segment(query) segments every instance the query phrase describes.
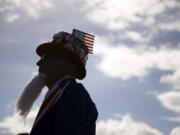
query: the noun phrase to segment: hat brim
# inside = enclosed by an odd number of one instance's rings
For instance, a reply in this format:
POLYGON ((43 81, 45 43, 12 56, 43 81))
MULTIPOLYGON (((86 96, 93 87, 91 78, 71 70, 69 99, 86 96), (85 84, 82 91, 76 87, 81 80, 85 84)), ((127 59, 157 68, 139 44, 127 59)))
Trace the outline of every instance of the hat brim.
POLYGON ((74 64, 78 71, 77 78, 81 80, 86 76, 86 70, 84 65, 81 60, 80 60, 76 54, 64 47, 63 46, 54 44, 50 42, 51 43, 45 43, 41 44, 37 47, 36 52, 39 56, 41 56, 45 54, 50 55, 63 57, 64 58, 71 62, 73 64, 74 64))

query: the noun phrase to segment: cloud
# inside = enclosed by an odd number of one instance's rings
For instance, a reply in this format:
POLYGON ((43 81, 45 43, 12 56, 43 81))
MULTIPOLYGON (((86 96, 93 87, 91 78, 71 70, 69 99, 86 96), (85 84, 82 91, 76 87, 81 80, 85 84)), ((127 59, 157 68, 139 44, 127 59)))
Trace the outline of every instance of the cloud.
MULTIPOLYGON (((79 14, 83 13, 90 22, 98 26, 108 30, 112 31, 121 32, 118 30, 124 30, 131 27, 135 26, 139 28, 146 28, 142 30, 150 37, 146 37, 148 40, 152 35, 152 33, 156 33, 157 29, 162 30, 171 30, 180 31, 179 14, 179 2, 176 0, 167 1, 155 0, 150 0, 146 1, 142 0, 132 0, 134 1, 129 0, 125 1, 113 0, 112 1, 106 0, 78 0, 74 1, 72 0, 68 0, 62 4, 57 0, 30 0, 26 1, 22 0, 4 0, 0 2, 0 12, 5 14, 6 22, 12 22, 16 20, 28 17, 35 19, 37 19, 43 16, 47 16, 48 13, 54 14, 56 13, 52 11, 56 11, 58 9, 57 13, 61 12, 62 17, 69 12, 62 14, 63 11, 62 8, 57 8, 57 5, 61 6, 65 3, 70 7, 74 5, 81 8, 75 9, 79 14), (173 13, 166 13, 167 11, 173 9, 178 9, 173 13), (17 18, 15 19, 6 19, 8 18, 17 18)), ((135 29, 131 29, 130 33, 131 32, 135 32, 135 33, 131 33, 129 38, 131 38, 133 34, 133 39, 142 40, 144 35, 140 37, 142 31, 135 29)))
POLYGON ((156 47, 145 45, 126 46, 126 45, 119 43, 114 43, 111 39, 106 36, 107 37, 98 37, 96 38, 94 51, 97 56, 99 56, 99 60, 97 64, 97 69, 102 72, 106 75, 112 77, 121 78, 122 80, 126 80, 135 77, 141 78, 144 77, 149 74, 152 69, 159 69, 163 71, 171 71, 174 73, 165 74, 167 75, 162 76, 161 81, 161 82, 166 83, 172 84, 174 87, 179 88, 180 74, 179 75, 180 69, 180 61, 177 61, 177 59, 180 59, 180 48, 178 47, 174 48, 174 49, 167 46, 156 47))
POLYGON ((177 71, 173 71, 175 72, 171 75, 169 75, 162 77, 160 81, 164 83, 169 83, 173 85, 175 89, 176 87, 177 89, 180 88, 180 82, 179 84, 180 80, 180 70, 175 70, 177 71))
POLYGON ((18 19, 19 19, 20 16, 17 14, 10 14, 6 16, 6 21, 10 23, 18 19))
POLYGON ((86 0, 78 0, 82 2, 81 6, 81 10, 85 13, 86 18, 92 23, 96 25, 101 28, 108 30, 110 32, 115 32, 119 34, 119 38, 128 41, 133 41, 134 43, 145 42, 151 42, 154 40, 158 40, 162 31, 166 32, 175 31, 180 32, 180 13, 179 15, 180 9, 180 2, 177 0, 166 1, 164 0, 150 0, 146 1, 142 0, 128 0, 124 1, 120 0, 90 0, 92 1, 86 0))
POLYGON ((19 115, 18 114, 14 112, 11 116, 8 116, 1 121, 0 122, 0 134, 15 134, 23 132, 30 132, 31 129, 34 121, 35 119, 36 114, 37 116, 38 109, 36 106, 29 114, 25 121, 24 120, 23 118, 19 117, 19 115))
POLYGON ((151 37, 150 35, 146 36, 146 35, 140 32, 134 31, 130 31, 128 30, 126 31, 122 34, 123 33, 119 34, 119 38, 121 39, 122 38, 123 39, 124 38, 128 40, 130 39, 135 42, 146 42, 150 41, 151 37))
POLYGON ((166 108, 177 113, 180 113, 180 92, 178 91, 170 91, 168 92, 162 93, 158 95, 157 94, 157 98, 165 108, 166 108))
POLYGON ((136 121, 129 115, 125 115, 121 117, 123 118, 119 120, 115 119, 109 119, 105 121, 102 121, 98 122, 97 127, 97 135, 162 135, 162 133, 158 131, 158 130, 151 127, 147 124, 143 122, 136 121))
MULTIPOLYGON (((124 115, 121 115, 121 119, 113 119, 109 118, 108 120, 104 121, 103 120, 98 122, 97 125, 97 135, 120 135, 118 134, 125 135, 162 135, 162 133, 158 131, 158 130, 151 127, 147 124, 143 122, 136 121, 128 114, 124 115)), ((26 121, 26 125, 24 128, 22 120, 20 121, 17 114, 15 114, 15 113, 11 116, 6 117, 2 122, 0 122, 0 131, 1 134, 8 134, 6 133, 16 134, 22 132, 29 132, 32 126, 32 124, 37 113, 37 109, 34 109, 29 115, 26 121)))
POLYGON ((170 22, 164 22, 160 24, 160 22, 157 26, 158 28, 162 30, 174 31, 172 30, 179 31, 180 33, 180 25, 179 21, 180 21, 179 19, 173 19, 175 20, 169 23, 170 22))
MULTIPOLYGON (((150 0, 146 1, 142 0, 132 0, 134 1, 128 0, 124 1, 114 0, 108 1, 110 0, 93 0, 91 1, 85 0, 85 6, 83 5, 82 9, 86 11, 87 11, 87 18, 95 24, 99 25, 101 27, 107 28, 108 30, 117 31, 121 29, 125 29, 132 26, 132 24, 138 24, 142 26, 152 26, 152 24, 158 23, 158 19, 156 17, 164 13, 170 9, 180 8, 179 3, 179 2, 175 0, 168 1, 154 0, 150 0)), ((160 28, 169 28, 170 24, 167 22, 160 28)), ((175 30, 177 28, 172 26, 171 25, 171 29, 175 30)), ((174 21, 170 20, 168 21, 172 22, 174 21)))
POLYGON ((179 126, 175 128, 171 131, 170 135, 179 135, 180 133, 180 126, 179 126))
POLYGON ((21 18, 22 17, 29 16, 30 18, 37 19, 42 15, 43 15, 46 10, 50 10, 51 9, 55 6, 53 2, 49 0, 40 0, 42 1, 36 0, 30 0, 26 1, 22 0, 2 0, 4 1, 0 1, 0 12, 5 14, 7 23, 8 22, 12 22, 16 20, 21 18), (24 14, 26 15, 23 15, 24 14))
MULTIPOLYGON (((99 135, 120 135, 118 134, 125 135, 163 135, 161 132, 156 129, 151 127, 151 126, 144 122, 139 121, 135 121, 130 114, 123 115, 119 114, 115 114, 118 115, 118 119, 115 119, 109 118, 106 120, 102 120, 98 122, 97 123, 96 130, 96 134, 99 135)), ((38 110, 36 106, 31 112, 30 112, 25 122, 25 126, 24 124, 24 120, 21 118, 15 113, 12 115, 7 117, 3 119, 5 120, 0 121, 0 134, 15 134, 25 132, 29 133, 31 129, 36 115, 37 115, 38 110)), ((180 127, 176 127, 171 131, 170 135, 179 135, 180 131, 180 127)))
POLYGON ((180 123, 180 116, 178 117, 179 116, 175 117, 166 117, 162 119, 170 122, 180 123))

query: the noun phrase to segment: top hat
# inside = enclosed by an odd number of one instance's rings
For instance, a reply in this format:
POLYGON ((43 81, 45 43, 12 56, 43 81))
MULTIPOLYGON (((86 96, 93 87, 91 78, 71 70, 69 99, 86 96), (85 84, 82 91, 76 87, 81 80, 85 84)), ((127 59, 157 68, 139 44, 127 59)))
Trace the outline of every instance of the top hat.
POLYGON ((42 57, 44 55, 51 55, 59 57, 62 57, 71 62, 75 66, 78 71, 77 76, 78 79, 83 79, 86 75, 86 70, 85 66, 88 58, 88 53, 92 54, 93 50, 93 45, 95 36, 75 29, 73 29, 73 33, 71 34, 70 34, 66 32, 60 32, 56 34, 54 34, 53 39, 51 42, 44 43, 39 45, 36 50, 37 54, 42 57))

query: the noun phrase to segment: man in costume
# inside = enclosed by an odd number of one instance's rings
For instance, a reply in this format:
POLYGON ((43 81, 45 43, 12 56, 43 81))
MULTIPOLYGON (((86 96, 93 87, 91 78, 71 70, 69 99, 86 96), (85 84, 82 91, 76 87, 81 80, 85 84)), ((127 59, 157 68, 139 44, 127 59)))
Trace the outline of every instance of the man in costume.
POLYGON ((31 131, 29 135, 95 135, 97 115, 98 116, 96 107, 88 93, 81 83, 77 83, 75 79, 83 79, 86 75, 86 71, 85 67, 88 56, 88 53, 92 53, 93 49, 94 35, 82 32, 74 29, 72 34, 64 32, 60 32, 54 35, 52 42, 44 43, 38 46, 36 52, 42 58, 36 63, 39 67, 39 74, 34 77, 31 82, 29 82, 22 93, 17 103, 17 110, 20 114, 22 116, 26 117, 28 114, 34 102, 44 87, 46 85, 49 89, 46 95, 38 113, 31 131))

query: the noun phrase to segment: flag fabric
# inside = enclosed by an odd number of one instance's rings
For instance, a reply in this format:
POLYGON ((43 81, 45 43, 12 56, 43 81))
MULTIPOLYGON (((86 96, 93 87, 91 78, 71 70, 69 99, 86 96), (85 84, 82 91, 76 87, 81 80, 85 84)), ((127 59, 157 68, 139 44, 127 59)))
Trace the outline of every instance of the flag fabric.
POLYGON ((76 37, 82 42, 83 42, 84 45, 87 46, 88 50, 88 53, 92 54, 93 52, 93 47, 94 43, 95 35, 90 34, 80 31, 76 29, 73 29, 73 33, 72 34, 76 37))

